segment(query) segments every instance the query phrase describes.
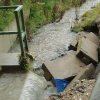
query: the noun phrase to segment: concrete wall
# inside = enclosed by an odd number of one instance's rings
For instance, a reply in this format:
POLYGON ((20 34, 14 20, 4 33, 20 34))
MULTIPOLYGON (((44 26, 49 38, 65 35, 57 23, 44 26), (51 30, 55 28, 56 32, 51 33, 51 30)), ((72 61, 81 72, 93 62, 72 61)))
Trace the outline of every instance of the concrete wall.
MULTIPOLYGON (((11 47, 16 39, 16 36, 18 35, 0 35, 0 53, 4 53, 8 52, 11 47)), ((4 31, 16 31, 17 29, 16 25, 16 21, 14 20, 8 27, 7 26, 5 30, 4 28, 4 31)))

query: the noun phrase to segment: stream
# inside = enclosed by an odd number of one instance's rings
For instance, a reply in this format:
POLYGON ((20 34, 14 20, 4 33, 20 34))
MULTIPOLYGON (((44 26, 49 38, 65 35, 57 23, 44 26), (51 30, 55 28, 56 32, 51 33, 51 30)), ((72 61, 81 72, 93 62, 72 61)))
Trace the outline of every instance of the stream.
MULTIPOLYGON (((42 27, 37 31, 37 35, 33 36, 34 37, 30 43, 29 42, 29 47, 30 51, 35 57, 36 62, 38 62, 33 66, 35 67, 39 67, 42 62, 45 61, 55 59, 63 54, 66 54, 68 49, 68 47, 71 42, 75 37, 76 34, 70 31, 71 27, 74 25, 76 16, 75 13, 75 9, 71 9, 67 11, 66 11, 62 19, 63 20, 59 20, 61 21, 57 23, 56 22, 45 25, 42 27)), ((86 3, 83 4, 79 9, 79 18, 87 11, 91 9, 91 7, 93 7, 98 3, 100 3, 100 0, 87 0, 86 3)), ((18 45, 19 44, 16 44, 11 51, 12 52, 16 52, 20 51, 20 49, 18 45)))
MULTIPOLYGON (((36 60, 33 66, 35 68, 39 68, 41 66, 42 62, 55 59, 63 54, 66 54, 68 49, 68 47, 70 43, 75 37, 76 34, 70 31, 71 27, 74 25, 76 16, 75 13, 75 9, 71 9, 67 11, 66 11, 61 21, 57 23, 56 22, 45 25, 42 27, 37 31, 37 35, 35 36, 34 37, 30 43, 29 44, 30 53, 31 51, 34 56, 35 56, 35 60, 36 60)), ((50 93, 55 92, 56 92, 55 89, 47 89, 44 93, 44 88, 40 88, 41 85, 39 84, 43 81, 37 76, 36 75, 40 81, 32 79, 34 81, 32 81, 27 84, 30 86, 30 91, 29 88, 27 92, 27 90, 23 90, 23 92, 20 100, 45 100, 47 99, 43 97, 47 97, 50 93), (36 98, 30 98, 30 95, 33 95, 34 93, 36 98), (38 90, 34 91, 36 89, 33 89, 37 87, 37 89, 38 90), (33 82, 33 85, 29 85, 32 84, 33 82), (24 95, 27 94, 26 96, 24 95), (37 85, 36 83, 37 81, 37 85), (40 86, 37 86, 38 85, 40 86), (31 87, 32 86, 34 87, 31 87)), ((86 11, 91 9, 91 7, 93 7, 98 3, 100 3, 100 0, 87 0, 79 9, 79 19, 86 11)), ((10 52, 16 52, 21 51, 17 43, 10 52)), ((27 89, 26 87, 25 89, 27 89)))

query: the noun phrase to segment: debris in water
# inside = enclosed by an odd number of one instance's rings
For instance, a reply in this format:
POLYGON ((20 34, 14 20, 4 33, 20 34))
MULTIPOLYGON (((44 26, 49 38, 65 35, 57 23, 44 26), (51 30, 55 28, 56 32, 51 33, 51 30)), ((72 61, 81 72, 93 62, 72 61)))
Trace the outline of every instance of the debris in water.
POLYGON ((66 90, 60 94, 62 95, 58 97, 59 96, 50 96, 48 100, 88 100, 91 94, 93 88, 95 84, 96 80, 94 79, 90 80, 85 79, 81 80, 76 80, 73 85, 69 90, 67 93, 66 90))

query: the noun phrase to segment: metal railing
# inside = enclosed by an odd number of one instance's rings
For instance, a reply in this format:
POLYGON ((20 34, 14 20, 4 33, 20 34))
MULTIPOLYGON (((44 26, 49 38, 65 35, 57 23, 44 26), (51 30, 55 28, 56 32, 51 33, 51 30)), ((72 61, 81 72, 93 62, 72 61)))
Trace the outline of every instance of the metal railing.
POLYGON ((23 12, 23 5, 17 5, 15 6, 0 6, 0 10, 14 10, 15 18, 16 19, 17 31, 0 31, 0 35, 6 35, 13 34, 17 34, 20 42, 21 54, 22 57, 26 57, 25 56, 26 51, 28 54, 29 50, 28 47, 27 36, 25 26, 23 12))

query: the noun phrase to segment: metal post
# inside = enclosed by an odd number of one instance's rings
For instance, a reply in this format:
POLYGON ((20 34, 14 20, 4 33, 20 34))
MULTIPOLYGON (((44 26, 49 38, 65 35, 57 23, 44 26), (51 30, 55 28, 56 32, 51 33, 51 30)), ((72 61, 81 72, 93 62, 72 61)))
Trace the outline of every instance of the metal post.
POLYGON ((21 33, 21 28, 19 20, 19 14, 16 10, 15 12, 16 22, 17 26, 18 34, 20 42, 21 52, 22 56, 25 56, 24 48, 23 41, 21 33))
MULTIPOLYGON (((23 10, 20 11, 22 23, 23 32, 24 30, 26 32, 25 26, 23 13, 23 10)), ((24 40, 25 44, 25 49, 28 53, 29 52, 27 39, 27 33, 26 33, 25 34, 24 40)))

